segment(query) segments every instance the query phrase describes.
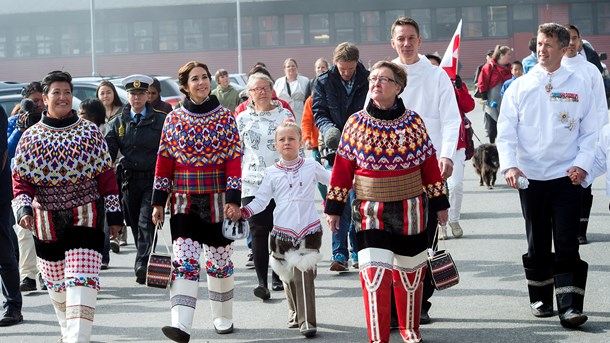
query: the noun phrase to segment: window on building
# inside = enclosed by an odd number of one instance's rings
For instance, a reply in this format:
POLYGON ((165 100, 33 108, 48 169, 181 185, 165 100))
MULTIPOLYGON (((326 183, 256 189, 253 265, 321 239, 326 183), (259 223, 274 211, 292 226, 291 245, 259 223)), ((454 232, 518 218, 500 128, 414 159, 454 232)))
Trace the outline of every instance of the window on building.
POLYGON ((581 35, 589 35, 594 33, 593 26, 593 22, 591 19, 593 16, 593 3, 577 3, 575 4, 570 4, 570 23, 578 27, 579 31, 581 35))
POLYGON ((110 45, 109 50, 110 53, 126 53, 129 51, 128 38, 127 31, 128 33, 128 27, 127 23, 110 23, 108 26, 108 37, 110 45))
MULTIPOLYGON (((241 41, 242 47, 254 47, 254 17, 243 17, 243 15, 240 19, 241 41)), ((236 18, 233 18, 233 25, 236 36, 238 31, 237 28, 237 22, 236 18)), ((237 41, 234 46, 237 47, 237 41)))
POLYGON ((598 27, 597 34, 610 34, 610 3, 606 2, 602 3, 598 3, 597 16, 598 14, 598 27))
POLYGON ((430 39, 432 36, 432 28, 431 9, 411 9, 411 17, 418 23, 420 31, 420 36, 424 39, 430 39))
POLYGON ((334 42, 339 43, 348 41, 353 42, 355 41, 354 28, 354 16, 353 12, 342 12, 338 13, 334 13, 334 23, 335 27, 334 42))
POLYGON ((183 40, 184 50, 190 51, 203 49, 203 24, 202 19, 183 19, 183 32, 184 30, 183 40))
POLYGON ((149 52, 153 51, 153 26, 151 21, 144 22, 134 22, 133 24, 134 32, 133 30, 134 40, 134 50, 138 52, 149 52))
POLYGON ((463 7, 462 10, 462 20, 463 18, 462 35, 465 37, 482 37, 483 33, 482 12, 481 7, 463 7))
MULTIPOLYGON (((104 53, 104 26, 101 24, 96 24, 95 31, 95 40, 96 44, 95 48, 96 54, 104 53)), ((91 29, 90 25, 86 25, 86 27, 81 27, 82 32, 82 49, 85 54, 91 54, 91 32, 90 34, 91 29)))
POLYGON ((314 45, 323 44, 328 44, 330 40, 329 23, 329 19, 328 14, 312 14, 308 16, 309 22, 309 35, 310 44, 314 45))
POLYGON ((229 34, 228 19, 220 17, 218 18, 208 18, 208 27, 209 39, 208 44, 210 49, 229 49, 229 34))
POLYGON ((364 11, 360 13, 360 18, 361 38, 360 36, 362 42, 381 42, 381 34, 380 30, 381 28, 380 15, 380 11, 364 11))
POLYGON ((55 32, 54 27, 46 26, 36 27, 36 33, 35 37, 36 43, 36 54, 39 56, 49 56, 53 54, 53 47, 55 44, 55 32))
POLYGON ((521 5, 512 5, 512 15, 513 19, 512 22, 513 32, 532 32, 532 33, 537 31, 537 17, 535 13, 535 9, 533 5, 529 4, 524 5, 520 4, 521 5))
POLYGON ((304 24, 303 15, 285 15, 283 19, 284 19, 284 44, 289 45, 304 45, 304 24))
POLYGON ((488 29, 488 36, 497 37, 503 37, 508 36, 508 13, 507 6, 489 6, 487 11, 488 29))
POLYGON ((160 21, 158 25, 159 29, 159 51, 175 51, 179 49, 178 30, 178 22, 175 20, 169 20, 167 21, 160 21))
POLYGON ((79 55, 81 52, 80 45, 81 41, 79 35, 81 29, 76 25, 65 25, 60 27, 60 55, 79 55))
POLYGON ((438 39, 444 39, 451 38, 454 34, 457 27, 457 19, 456 8, 436 8, 436 32, 435 37, 438 39))
POLYGON ((6 58, 8 57, 7 52, 7 37, 8 31, 5 29, 0 28, 0 58, 6 58))
POLYGON ((259 38, 259 47, 275 46, 279 45, 278 18, 277 16, 258 16, 259 38))
POLYGON ((405 15, 405 11, 403 10, 387 10, 389 11, 385 11, 385 25, 382 29, 382 37, 386 36, 386 40, 390 40, 391 38, 391 32, 390 34, 391 27, 395 20, 399 18, 400 17, 405 15))

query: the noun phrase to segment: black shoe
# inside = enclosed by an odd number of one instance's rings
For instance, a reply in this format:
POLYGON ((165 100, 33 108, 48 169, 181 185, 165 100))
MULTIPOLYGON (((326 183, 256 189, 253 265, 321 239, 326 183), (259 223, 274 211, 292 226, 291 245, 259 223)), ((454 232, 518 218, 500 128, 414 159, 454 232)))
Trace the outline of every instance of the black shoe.
POLYGON ((268 300, 270 297, 270 293, 267 287, 259 286, 253 290, 255 296, 263 300, 268 300))
POLYGON ((163 326, 162 331, 166 337, 176 342, 184 343, 188 343, 190 340, 190 335, 179 329, 171 326, 163 326))
POLYGON ((101 270, 105 270, 109 269, 109 263, 102 263, 101 266, 101 270))
POLYGON ((530 305, 531 311, 534 316, 543 318, 544 317, 549 317, 553 316, 553 308, 552 304, 544 304, 543 302, 539 301, 538 302, 532 303, 530 305))
POLYGON ((399 327, 399 325, 397 317, 391 316, 390 321, 390 328, 391 330, 398 329, 399 327))
POLYGON ((110 240, 110 248, 113 253, 119 253, 120 251, 120 245, 118 239, 114 239, 110 240))
POLYGON ((41 274, 39 272, 38 276, 38 280, 40 285, 40 290, 47 290, 47 287, 43 279, 41 274))
POLYGON ((20 311, 13 311, 7 310, 3 315, 2 319, 0 321, 0 327, 7 326, 11 326, 19 323, 23 321, 23 317, 20 311))
POLYGON ((137 268, 135 273, 136 275, 136 282, 139 284, 145 284, 146 278, 146 274, 147 272, 146 267, 142 266, 141 266, 137 268))
POLYGON ((36 281, 33 279, 26 277, 21 281, 20 287, 20 291, 23 292, 35 291, 37 289, 36 286, 36 281))
POLYGON ((431 319, 427 311, 422 311, 420 317, 420 325, 422 325, 429 324, 431 321, 431 319))
POLYGON ((584 245, 588 243, 586 236, 577 236, 579 244, 584 245))
POLYGON ((275 291, 283 291, 284 289, 284 288, 283 284, 281 280, 275 280, 273 281, 272 282, 272 290, 275 291))
POLYGON ((587 315, 583 315, 580 311, 570 308, 564 313, 559 315, 561 325, 566 328, 576 328, 581 325, 585 323, 588 319, 587 315))
POLYGON ((315 327, 313 328, 306 329, 302 329, 301 328, 300 333, 307 338, 313 338, 316 334, 317 333, 317 329, 315 327))

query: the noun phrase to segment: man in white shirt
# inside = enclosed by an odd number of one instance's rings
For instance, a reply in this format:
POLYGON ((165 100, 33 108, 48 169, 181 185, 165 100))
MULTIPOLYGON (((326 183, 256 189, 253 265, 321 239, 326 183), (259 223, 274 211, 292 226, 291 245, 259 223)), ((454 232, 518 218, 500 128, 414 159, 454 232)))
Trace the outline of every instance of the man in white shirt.
MULTIPOLYGON (((566 26, 570 33, 570 43, 561 63, 565 67, 579 73, 582 76, 590 83, 593 96, 591 98, 594 107, 599 119, 598 128, 602 128, 608 121, 607 104, 603 79, 601 74, 595 65, 587 60, 584 54, 579 53, 583 47, 583 43, 576 26, 570 24, 566 26)), ((591 184, 583 190, 578 238, 579 244, 587 244, 586 232, 587 232, 589 217, 593 200, 593 196, 591 192, 591 184)))
POLYGON ((519 190, 528 243, 528 252, 522 256, 529 291, 531 312, 537 317, 548 317, 553 315, 553 288, 554 284, 560 321, 562 326, 570 328, 578 327, 588 319, 586 315, 582 314, 588 264, 580 259, 577 235, 580 216, 580 205, 583 188, 581 184, 592 166, 599 119, 592 104, 590 83, 574 71, 561 66, 562 58, 568 48, 570 36, 569 31, 561 25, 551 23, 541 25, 538 30, 537 51, 539 62, 529 73, 514 81, 505 94, 498 124, 498 136, 497 143, 500 160, 500 169, 510 187, 519 189, 519 178, 529 178, 529 187, 519 190))
MULTIPOLYGON (((396 50, 398 57, 392 61, 404 66, 407 73, 407 86, 401 94, 405 107, 418 113, 424 121, 426 128, 436 150, 441 174, 445 180, 452 175, 454 163, 453 159, 456 152, 461 119, 452 82, 444 70, 433 65, 425 56, 418 53, 422 42, 418 24, 415 20, 405 17, 400 17, 393 24, 391 30, 391 46, 396 50)), ((430 322, 428 311, 432 304, 428 301, 435 290, 428 270, 424 280, 423 298, 420 323, 425 324, 430 322)), ((435 213, 429 211, 426 232, 430 248, 432 245, 438 222, 435 213)), ((451 231, 456 238, 463 235, 462 229, 458 226, 451 231)), ((438 227, 444 234, 445 227, 438 227)))

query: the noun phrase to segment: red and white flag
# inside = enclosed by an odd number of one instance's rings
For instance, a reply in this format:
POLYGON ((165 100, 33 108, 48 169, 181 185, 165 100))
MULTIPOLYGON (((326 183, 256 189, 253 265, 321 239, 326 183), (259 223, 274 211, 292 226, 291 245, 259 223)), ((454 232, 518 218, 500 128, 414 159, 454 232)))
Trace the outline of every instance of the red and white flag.
POLYGON ((462 24, 462 20, 460 20, 457 27, 455 32, 447 49, 441 61, 440 65, 446 72, 452 80, 456 77, 457 73, 459 54, 460 41, 462 24))

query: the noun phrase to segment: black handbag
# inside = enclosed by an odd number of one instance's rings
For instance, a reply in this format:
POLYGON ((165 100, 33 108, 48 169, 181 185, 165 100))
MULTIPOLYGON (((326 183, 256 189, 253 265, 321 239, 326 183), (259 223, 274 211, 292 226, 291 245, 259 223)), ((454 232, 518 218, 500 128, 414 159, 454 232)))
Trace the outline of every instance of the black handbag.
MULTIPOLYGON (((440 290, 446 289, 454 286, 459 283, 459 274, 456 266, 450 254, 447 250, 437 250, 437 244, 434 244, 432 249, 428 249, 428 268, 430 268, 430 272, 435 289, 440 290)), ((438 224, 437 226, 434 241, 438 243, 438 224)))
POLYGON ((167 251, 167 253, 156 253, 154 247, 149 257, 147 268, 146 285, 150 287, 166 289, 170 282, 172 266, 172 259, 169 247, 164 237, 159 233, 163 224, 157 224, 154 235, 153 242, 156 242, 158 236, 161 236, 167 251))

